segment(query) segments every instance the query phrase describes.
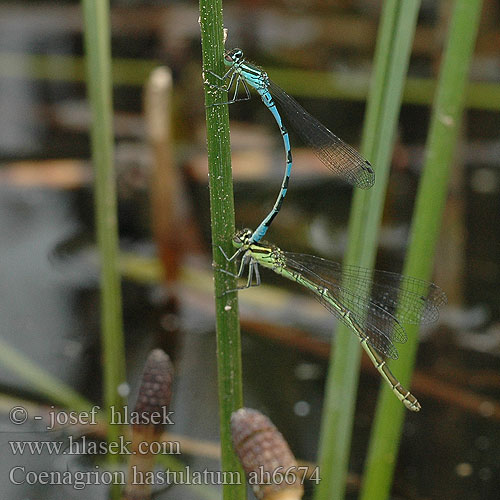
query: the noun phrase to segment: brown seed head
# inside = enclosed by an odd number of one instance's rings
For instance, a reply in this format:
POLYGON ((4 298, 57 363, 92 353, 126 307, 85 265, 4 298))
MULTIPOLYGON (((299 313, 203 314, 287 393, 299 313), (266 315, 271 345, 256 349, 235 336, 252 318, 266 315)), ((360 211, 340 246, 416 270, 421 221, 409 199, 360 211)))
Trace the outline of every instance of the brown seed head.
POLYGON ((296 498, 301 498, 303 487, 300 481, 301 477, 297 469, 297 463, 287 443, 282 435, 267 417, 254 409, 242 408, 231 415, 231 426, 233 445, 249 481, 252 485, 256 497, 260 500, 270 498, 285 489, 292 489, 298 492, 296 498))
MULTIPOLYGON (((149 422, 152 414, 159 415, 164 407, 168 408, 170 404, 172 394, 173 366, 169 357, 162 349, 155 349, 148 356, 144 369, 140 388, 136 404, 134 410, 140 417, 141 421, 149 422)), ((161 429, 164 423, 156 425, 161 429)))

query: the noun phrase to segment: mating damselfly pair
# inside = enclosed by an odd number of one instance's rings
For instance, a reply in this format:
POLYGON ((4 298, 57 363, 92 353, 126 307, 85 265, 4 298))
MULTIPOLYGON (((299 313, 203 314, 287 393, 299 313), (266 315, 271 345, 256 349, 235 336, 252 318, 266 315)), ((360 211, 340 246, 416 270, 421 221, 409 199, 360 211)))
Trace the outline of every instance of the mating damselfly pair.
POLYGON ((236 252, 230 258, 225 254, 226 259, 231 260, 241 256, 241 263, 237 277, 241 277, 248 265, 248 280, 244 288, 260 284, 259 265, 272 270, 278 274, 302 285, 339 320, 352 329, 357 335, 362 346, 377 369, 399 400, 410 410, 419 411, 421 407, 416 398, 402 386, 386 364, 386 358, 397 359, 398 355, 394 342, 405 342, 407 338, 403 324, 416 324, 436 321, 439 307, 446 303, 446 295, 439 287, 427 281, 390 272, 341 265, 315 256, 285 252, 274 246, 260 241, 280 209, 287 191, 292 163, 292 156, 288 133, 282 122, 280 110, 285 114, 305 143, 311 146, 323 163, 335 173, 354 186, 366 189, 374 184, 374 172, 370 164, 354 149, 340 139, 306 111, 292 98, 270 80, 265 71, 245 61, 241 49, 233 49, 225 53, 225 64, 230 68, 223 77, 215 76, 228 84, 219 88, 228 91, 234 86, 234 94, 229 103, 237 101, 240 82, 245 90, 245 100, 250 98, 249 85, 257 91, 277 122, 282 134, 286 153, 286 167, 281 189, 273 208, 254 232, 246 228, 235 235, 233 242, 236 252))

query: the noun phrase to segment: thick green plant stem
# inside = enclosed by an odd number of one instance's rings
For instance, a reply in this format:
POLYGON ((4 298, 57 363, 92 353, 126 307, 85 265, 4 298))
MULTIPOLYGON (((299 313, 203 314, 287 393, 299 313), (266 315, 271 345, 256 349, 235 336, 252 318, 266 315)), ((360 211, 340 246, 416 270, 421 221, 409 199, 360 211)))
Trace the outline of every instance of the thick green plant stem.
MULTIPOLYGON (((359 265, 369 268, 373 266, 376 254, 377 240, 399 112, 420 2, 416 0, 387 0, 384 4, 376 48, 373 78, 363 133, 362 150, 374 166, 376 173, 375 187, 367 191, 356 190, 354 198, 349 227, 349 245, 345 260, 346 265, 359 265)), ((335 341, 332 345, 331 360, 327 383, 321 430, 319 457, 321 480, 315 491, 315 500, 340 500, 344 498, 354 414, 360 357, 360 347, 358 337, 348 328, 339 324, 335 341)))
MULTIPOLYGON (((97 235, 101 267, 101 316, 102 360, 104 383, 104 398, 105 408, 109 415, 111 406, 120 409, 123 404, 123 400, 118 391, 119 386, 125 382, 125 361, 122 316, 120 279, 118 263, 118 237, 115 171, 114 166, 112 93, 109 6, 106 0, 82 0, 85 25, 85 51, 87 63, 87 85, 92 117, 91 137, 92 155, 95 176, 94 185, 97 235)), ((118 425, 108 425, 108 441, 116 441, 121 433, 118 425)))
MULTIPOLYGON (((231 168, 228 109, 227 105, 210 106, 216 102, 227 102, 227 93, 205 86, 205 92, 210 200, 215 289, 218 379, 222 471, 227 472, 237 472, 244 478, 241 467, 232 447, 230 424, 231 413, 243 405, 241 374, 241 346, 239 325, 237 296, 236 292, 225 293, 236 288, 236 279, 220 271, 222 269, 235 273, 235 263, 228 263, 219 247, 229 256, 234 252, 231 242, 235 231, 234 208, 231 168)), ((223 56, 224 50, 221 0, 200 0, 200 21, 204 72, 203 76, 205 83, 220 84, 208 71, 208 69, 219 75, 224 74, 223 56)), ((240 485, 223 484, 223 500, 239 500, 245 498, 245 481, 240 485)))
MULTIPOLYGON (((404 269, 405 274, 425 279, 431 279, 434 254, 446 200, 448 179, 457 141, 463 110, 468 71, 474 48, 482 4, 482 0, 456 0, 434 103, 427 145, 427 154, 422 178, 417 196, 410 240, 410 245, 404 269)), ((375 423, 372 433, 361 496, 362 500, 386 500, 389 496, 397 456, 405 410, 386 387, 382 387, 377 409, 375 423)), ((411 377, 418 344, 418 327, 413 325, 407 329, 409 340, 400 353, 398 364, 398 375, 403 384, 407 384, 411 377)))

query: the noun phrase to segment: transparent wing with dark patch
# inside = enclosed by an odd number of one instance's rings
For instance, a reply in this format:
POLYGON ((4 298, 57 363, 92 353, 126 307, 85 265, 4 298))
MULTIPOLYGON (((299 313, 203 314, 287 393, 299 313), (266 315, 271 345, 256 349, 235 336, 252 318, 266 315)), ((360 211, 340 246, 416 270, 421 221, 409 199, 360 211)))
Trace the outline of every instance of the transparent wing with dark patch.
POLYGON ((352 185, 363 189, 367 189, 374 185, 375 174, 369 162, 359 154, 356 150, 334 134, 320 122, 310 114, 294 99, 278 86, 271 81, 268 88, 275 101, 294 129, 306 144, 310 146, 325 165, 336 174, 352 185))
POLYGON ((373 304, 397 317, 401 323, 411 324, 428 323, 436 321, 439 316, 439 308, 446 304, 447 300, 445 292, 435 284, 421 279, 402 275, 398 273, 376 270, 371 270, 355 266, 343 266, 338 263, 310 255, 287 253, 287 257, 297 261, 330 283, 345 287, 349 287, 353 293, 359 293, 366 289, 371 290, 370 301, 373 304))
MULTIPOLYGON (((405 342, 407 337, 402 323, 417 323, 437 320, 439 307, 446 302, 446 296, 442 290, 432 283, 394 273, 348 266, 343 269, 340 264, 317 257, 303 254, 285 253, 288 268, 298 272, 316 285, 319 290, 327 288, 343 307, 350 311, 351 315, 365 332, 371 345, 381 353, 392 358, 397 358, 397 352, 392 342, 405 342)), ((341 313, 319 293, 315 293, 315 297, 340 320, 350 326, 341 313)))
POLYGON ((357 324, 363 335, 358 336, 366 336, 367 342, 383 355, 395 359, 399 357, 392 340, 407 338, 404 329, 394 317, 383 310, 378 310, 374 315, 377 306, 371 307, 368 301, 340 286, 327 281, 287 255, 287 269, 296 272, 313 284, 313 288, 305 287, 312 292, 314 297, 338 319, 352 329, 352 326, 348 318, 344 315, 343 310, 349 311, 350 320, 357 324), (333 302, 324 292, 325 288, 333 298, 333 302))

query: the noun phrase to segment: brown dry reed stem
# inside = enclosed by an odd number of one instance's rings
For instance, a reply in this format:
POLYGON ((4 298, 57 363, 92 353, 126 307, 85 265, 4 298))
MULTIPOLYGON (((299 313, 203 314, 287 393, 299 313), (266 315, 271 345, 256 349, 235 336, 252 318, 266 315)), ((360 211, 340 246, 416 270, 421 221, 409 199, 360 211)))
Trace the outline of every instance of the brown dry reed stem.
POLYGON ((300 500, 304 492, 296 460, 284 438, 268 417, 254 409, 242 408, 231 415, 231 429, 233 446, 257 499, 262 500, 300 500))
POLYGON ((147 449, 152 443, 156 443, 162 439, 162 432, 168 422, 164 416, 168 414, 172 393, 173 367, 169 356, 160 349, 155 349, 149 355, 146 362, 136 404, 130 418, 132 425, 132 443, 131 447, 132 455, 130 456, 128 482, 122 496, 122 500, 147 500, 151 498, 150 486, 140 479, 147 477, 148 473, 153 473, 155 456, 147 449))
MULTIPOLYGON (((178 229, 184 215, 184 205, 182 197, 183 186, 181 176, 174 159, 174 148, 172 134, 172 108, 173 78, 169 68, 162 66, 154 69, 148 79, 144 88, 144 113, 147 129, 147 136, 153 159, 151 191, 152 230, 164 271, 164 285, 175 285, 178 278, 183 250, 183 232, 178 229)), ((167 292, 172 293, 175 287, 171 286, 167 292)))

